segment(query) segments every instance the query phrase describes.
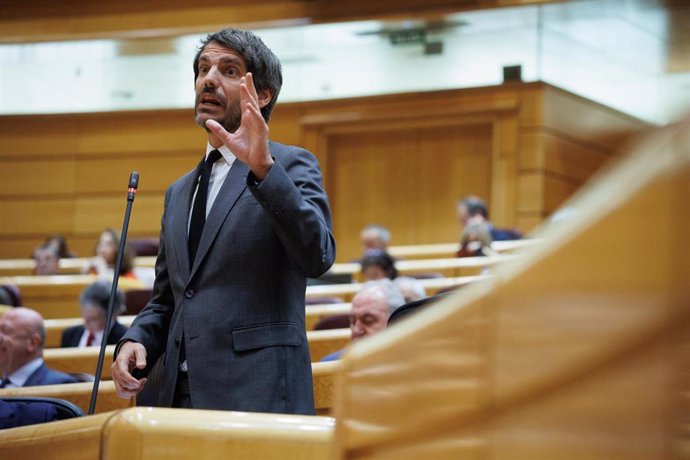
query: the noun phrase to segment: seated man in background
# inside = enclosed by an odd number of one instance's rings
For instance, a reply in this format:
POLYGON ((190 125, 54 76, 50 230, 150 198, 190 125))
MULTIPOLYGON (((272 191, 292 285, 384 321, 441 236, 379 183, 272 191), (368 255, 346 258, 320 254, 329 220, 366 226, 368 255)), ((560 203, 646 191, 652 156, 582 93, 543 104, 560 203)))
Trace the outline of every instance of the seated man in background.
MULTIPOLYGON (((81 314, 85 324, 64 329, 61 341, 61 347, 77 347, 100 346, 103 338, 111 286, 110 282, 104 280, 96 282, 84 289, 79 297, 81 314)), ((107 337, 107 345, 115 344, 126 334, 127 328, 117 321, 117 317, 124 309, 124 294, 118 289, 114 300, 113 313, 110 332, 107 337)))
POLYGON ((36 311, 23 307, 19 307, 8 311, 0 318, 0 373, 2 377, 0 388, 6 388, 68 383, 73 383, 78 380, 67 374, 49 369, 43 361, 43 348, 45 340, 45 330, 42 316, 36 311))
POLYGON ((383 226, 373 224, 367 226, 361 231, 360 236, 363 252, 363 257, 373 252, 386 252, 391 239, 391 232, 383 226))
POLYGON ((520 239, 522 235, 517 229, 503 229, 495 228, 490 221, 488 209, 485 202, 476 196, 468 196, 459 201, 456 210, 459 219, 464 229, 470 224, 481 223, 485 225, 488 231, 492 241, 499 241, 520 239))
MULTIPOLYGON (((362 289, 352 299, 351 330, 351 337, 353 342, 376 333, 386 328, 389 316, 400 306, 405 303, 403 296, 394 283, 388 279, 382 279, 365 283, 362 289)), ((324 357, 320 361, 331 361, 340 359, 345 350, 339 350, 324 357)))
POLYGON ((54 247, 47 244, 45 244, 35 249, 33 256, 35 263, 34 275, 50 276, 59 274, 59 262, 60 258, 58 253, 54 247))

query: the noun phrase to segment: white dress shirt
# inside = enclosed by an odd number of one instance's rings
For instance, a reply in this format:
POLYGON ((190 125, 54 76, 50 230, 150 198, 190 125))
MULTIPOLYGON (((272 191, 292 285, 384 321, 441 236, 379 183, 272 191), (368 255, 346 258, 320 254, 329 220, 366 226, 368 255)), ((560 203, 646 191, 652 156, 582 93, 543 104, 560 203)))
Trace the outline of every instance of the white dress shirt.
MULTIPOLYGON (((206 208, 206 217, 207 217, 231 167, 236 158, 228 148, 224 145, 223 145, 217 149, 221 154, 221 158, 214 163, 210 177, 206 208)), ((209 153, 216 149, 208 143, 205 158, 208 158, 209 153)), ((190 211, 188 218, 188 232, 191 222, 191 217, 192 213, 190 211)), ((191 203, 194 203, 198 188, 198 181, 197 184, 197 190, 195 190, 191 203)))
POLYGON ((5 384, 5 388, 11 388, 22 387, 28 379, 43 363, 43 357, 38 357, 18 369, 12 374, 2 379, 5 384), (9 378, 9 382, 5 381, 9 378))

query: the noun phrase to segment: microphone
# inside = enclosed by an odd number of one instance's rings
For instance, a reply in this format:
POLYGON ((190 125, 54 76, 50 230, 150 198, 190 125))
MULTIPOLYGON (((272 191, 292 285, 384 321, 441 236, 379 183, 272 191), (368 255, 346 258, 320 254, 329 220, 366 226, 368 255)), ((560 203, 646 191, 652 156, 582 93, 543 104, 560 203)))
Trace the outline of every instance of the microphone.
POLYGON ((135 197, 137 191, 139 179, 139 172, 133 171, 130 176, 128 190, 127 201, 133 201, 135 197))
POLYGON ((117 291, 119 278, 122 262, 132 206, 138 188, 139 176, 139 172, 133 171, 130 176, 129 180, 126 209, 125 214, 113 276, 112 286, 109 298, 103 337, 101 342, 99 355, 91 397, 88 415, 92 415, 94 413, 105 354, 105 350, 107 345, 107 339, 110 333, 115 299, 117 291))

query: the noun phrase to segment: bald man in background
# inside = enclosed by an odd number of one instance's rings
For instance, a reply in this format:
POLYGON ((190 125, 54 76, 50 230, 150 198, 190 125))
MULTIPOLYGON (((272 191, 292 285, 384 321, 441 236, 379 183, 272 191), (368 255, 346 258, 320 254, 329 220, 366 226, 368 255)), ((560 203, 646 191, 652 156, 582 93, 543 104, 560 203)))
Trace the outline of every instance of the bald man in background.
POLYGON ((68 383, 74 383, 78 380, 67 374, 49 369, 45 364, 43 358, 43 348, 45 340, 45 330, 42 316, 31 308, 19 307, 8 311, 0 318, 0 374, 3 378, 0 382, 0 388, 9 388, 68 383))

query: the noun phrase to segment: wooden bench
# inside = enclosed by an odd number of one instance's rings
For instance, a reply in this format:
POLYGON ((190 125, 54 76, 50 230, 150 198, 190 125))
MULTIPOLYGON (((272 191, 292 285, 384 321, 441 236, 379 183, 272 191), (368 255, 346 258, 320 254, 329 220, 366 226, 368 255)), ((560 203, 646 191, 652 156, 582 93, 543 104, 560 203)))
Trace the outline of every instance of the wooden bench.
MULTIPOLYGON (((451 243, 391 246, 389 250, 390 254, 401 259, 421 259, 454 258, 459 246, 459 242, 451 243)), ((35 269, 35 261, 29 257, 24 259, 0 259, 0 277, 13 276, 32 276, 35 269)), ((82 274, 89 265, 91 258, 86 257, 78 258, 64 258, 59 260, 59 274, 64 275, 75 275, 82 274)), ((499 253, 510 253, 539 242, 539 239, 524 239, 509 241, 497 241, 492 243, 492 248, 499 253)), ((154 268, 156 256, 139 256, 134 259, 134 267, 147 268, 154 268)), ((359 264, 335 263, 333 269, 334 273, 353 273, 350 267, 359 264)))
MULTIPOLYGON (((9 276, 33 276, 35 268, 35 261, 29 257, 25 259, 0 259, 0 276, 4 277, 9 276)), ((83 274, 90 264, 91 258, 83 257, 85 258, 62 258, 59 262, 59 275, 76 275, 83 274)), ((143 257, 136 257, 134 261, 135 267, 152 268, 155 266, 155 261, 156 257, 147 256, 143 257)))
MULTIPOLYGON (((459 242, 451 243, 428 244, 412 245, 404 245, 392 246, 387 250, 392 256, 404 259, 415 259, 419 258, 423 259, 432 258, 451 258, 455 256, 459 248, 459 242)), ((494 241, 491 248, 500 253, 510 253, 539 243, 540 239, 527 239, 504 241, 494 241)))
MULTIPOLYGON (((62 384, 0 389, 0 397, 9 396, 32 396, 57 398, 67 400, 73 403, 81 408, 85 414, 88 413, 93 386, 93 382, 82 382, 78 383, 62 384)), ((99 383, 99 389, 95 413, 101 413, 135 406, 135 399, 131 398, 127 399, 121 398, 117 395, 113 381, 103 381, 99 383)))
MULTIPOLYGON (((337 304, 324 304, 310 305, 306 307, 305 321, 307 330, 313 330, 315 324, 321 319, 329 316, 347 314, 351 312, 351 303, 339 303, 337 304)), ((66 328, 83 324, 83 318, 65 318, 63 319, 46 319, 44 322, 46 333, 46 337, 44 345, 45 348, 60 348, 62 333, 66 328)), ((130 315, 119 316, 118 321, 125 326, 129 327, 136 316, 130 315)), ((3 311, 2 306, 0 306, 0 315, 3 311)))
MULTIPOLYGON (((501 254, 489 257, 445 258, 402 260, 396 262, 395 266, 400 275, 411 275, 428 272, 440 273, 445 276, 454 277, 465 275, 474 275, 479 274, 485 269, 515 258, 519 256, 511 254, 501 254)), ((357 262, 351 263, 336 263, 329 270, 326 275, 351 275, 356 279, 360 279, 361 265, 357 262)))
MULTIPOLYGON (((53 348, 44 350, 44 360, 49 368, 68 373, 82 373, 95 374, 100 347, 89 347, 87 348, 53 348)), ((349 328, 318 331, 308 331, 307 336, 312 361, 317 362, 326 355, 341 349, 348 345, 350 341, 351 334, 349 328)), ((108 345, 106 349, 102 374, 102 379, 110 379, 112 362, 115 345, 108 345)))
MULTIPOLYGON (((34 396, 58 398, 67 400, 79 406, 86 414, 90 405, 93 382, 77 383, 0 389, 0 397, 7 396, 34 396)), ((312 364, 312 369, 315 407, 317 414, 325 415, 329 413, 334 401, 334 376, 339 365, 338 361, 312 364)), ((100 413, 135 406, 135 398, 125 399, 118 396, 115 390, 114 381, 102 381, 99 385, 99 391, 95 412, 100 413)))
MULTIPOLYGON (((312 297, 335 296, 343 298, 349 301, 364 285, 361 283, 350 283, 348 284, 317 285, 307 286, 306 297, 312 297)), ((432 295, 442 289, 464 286, 481 280, 490 278, 491 275, 478 275, 474 276, 467 276, 444 278, 436 278, 419 280, 421 284, 425 289, 428 295, 432 295)))
MULTIPOLYGON (((71 318, 78 314, 78 302, 79 296, 84 289, 100 278, 92 275, 56 275, 54 276, 24 276, 0 277, 0 285, 10 284, 18 286, 22 299, 22 303, 38 311, 46 318, 71 318)), ((121 278, 118 283, 119 289, 123 291, 142 288, 143 284, 136 280, 121 278)))
POLYGON ((0 459, 129 459, 133 460, 159 458, 230 458, 276 460, 288 458, 305 460, 331 458, 335 421, 332 417, 157 408, 139 408, 135 407, 96 415, 0 431, 0 459))

